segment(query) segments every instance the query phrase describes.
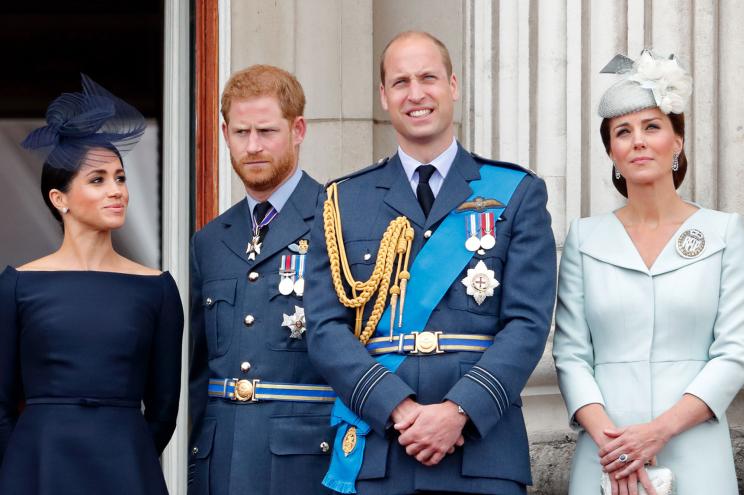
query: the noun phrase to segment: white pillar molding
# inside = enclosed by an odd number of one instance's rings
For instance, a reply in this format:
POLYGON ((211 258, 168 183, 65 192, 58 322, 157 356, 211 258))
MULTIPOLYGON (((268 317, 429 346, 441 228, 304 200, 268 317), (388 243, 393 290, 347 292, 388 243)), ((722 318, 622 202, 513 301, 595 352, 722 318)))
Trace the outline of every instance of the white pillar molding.
MULTIPOLYGON (((744 79, 744 34, 742 27, 744 23, 744 3, 739 0, 721 0, 719 4, 719 47, 717 60, 718 64, 719 98, 716 106, 719 110, 718 128, 719 132, 719 175, 718 180, 719 206, 722 210, 744 212, 744 192, 742 188, 744 181, 744 100, 741 96, 741 83, 744 79)), ((704 150, 714 147, 711 142, 704 150)))
MULTIPOLYGON (((566 0, 566 73, 565 96, 566 122, 565 205, 566 229, 572 219, 582 216, 582 205, 586 204, 582 181, 585 175, 584 169, 588 166, 587 159, 587 152, 584 137, 585 117, 588 113, 586 106, 587 101, 586 94, 584 39, 582 0, 566 0)), ((566 232, 562 232, 561 238, 565 236, 566 232)), ((560 241, 559 248, 564 244, 560 241)))
MULTIPOLYGON (((177 0, 165 0, 165 9, 163 115, 162 254, 162 269, 170 271, 179 288, 183 307, 188 309, 189 280, 189 203, 190 186, 189 182, 190 146, 190 39, 189 26, 190 10, 188 2, 177 0)), ((186 479, 188 436, 188 324, 186 324, 181 351, 182 358, 181 391, 176 429, 168 446, 162 455, 161 462, 169 492, 175 494, 186 494, 186 479)))
MULTIPOLYGON (((218 33, 219 55, 218 66, 219 90, 221 94, 232 72, 231 59, 231 25, 232 21, 231 10, 231 0, 218 0, 218 33)), ((232 204, 232 167, 228 148, 221 130, 221 121, 214 124, 220 127, 219 134, 219 147, 218 154, 219 158, 218 171, 218 211, 223 214, 232 204)))
POLYGON ((718 107, 717 102, 719 95, 718 78, 718 28, 719 22, 717 2, 695 2, 694 9, 693 37, 695 41, 692 45, 692 54, 686 62, 691 71, 694 83, 691 108, 687 116, 699 116, 687 125, 686 154, 691 165, 688 171, 688 176, 692 183, 691 199, 709 208, 718 208, 718 170, 719 162, 718 107))
POLYGON ((465 50, 464 75, 460 88, 461 92, 467 92, 464 96, 463 134, 466 138, 465 145, 473 151, 487 157, 493 156, 493 85, 494 81, 493 58, 493 47, 492 4, 490 0, 472 0, 465 3, 465 50))
POLYGON ((499 159, 514 162, 519 162, 519 129, 518 125, 519 113, 518 97, 520 83, 525 84, 525 81, 520 81, 518 67, 518 61, 522 54, 519 48, 519 15, 517 2, 509 1, 500 1, 498 4, 499 8, 498 57, 498 113, 497 120, 498 124, 499 148, 497 155, 499 159))

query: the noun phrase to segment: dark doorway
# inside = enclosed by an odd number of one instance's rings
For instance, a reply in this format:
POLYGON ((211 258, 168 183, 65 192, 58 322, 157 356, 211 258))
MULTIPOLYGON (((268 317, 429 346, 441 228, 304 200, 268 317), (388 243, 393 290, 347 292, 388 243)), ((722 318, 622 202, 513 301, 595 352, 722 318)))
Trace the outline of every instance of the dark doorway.
POLYGON ((3 2, 0 6, 0 62, 3 66, 0 81, 0 158, 3 164, 0 179, 0 207, 4 213, 0 226, 4 242, 0 243, 0 263, 16 265, 53 251, 61 238, 60 230, 46 209, 38 189, 41 164, 37 158, 20 148, 19 143, 28 131, 43 124, 46 107, 59 93, 80 91, 80 73, 84 73, 140 110, 148 120, 148 131, 140 144, 124 161, 130 181, 130 207, 126 226, 115 235, 116 248, 125 255, 151 266, 160 265, 160 210, 161 142, 163 90, 163 53, 164 2, 160 0, 131 0, 124 2, 92 0, 37 0, 26 2, 3 2))

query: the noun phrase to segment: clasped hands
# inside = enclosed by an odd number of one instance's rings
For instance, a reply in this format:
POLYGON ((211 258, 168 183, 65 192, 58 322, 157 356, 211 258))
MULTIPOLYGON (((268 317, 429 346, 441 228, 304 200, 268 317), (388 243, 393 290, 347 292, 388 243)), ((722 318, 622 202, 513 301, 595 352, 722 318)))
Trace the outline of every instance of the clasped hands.
POLYGON ((633 425, 621 429, 609 428, 604 430, 604 434, 607 440, 599 450, 600 463, 612 480, 613 495, 636 495, 638 482, 642 485, 649 495, 657 495, 644 468, 645 464, 655 464, 655 456, 662 449, 669 439, 668 435, 654 422, 633 425), (619 457, 623 454, 627 456, 624 463, 619 457))
POLYGON ((406 398, 393 411, 391 415, 395 430, 399 432, 398 442, 406 449, 406 453, 427 466, 433 466, 439 463, 446 455, 454 452, 455 448, 464 445, 462 430, 468 419, 464 414, 459 413, 457 404, 447 401, 438 404, 422 405, 410 398, 406 398))

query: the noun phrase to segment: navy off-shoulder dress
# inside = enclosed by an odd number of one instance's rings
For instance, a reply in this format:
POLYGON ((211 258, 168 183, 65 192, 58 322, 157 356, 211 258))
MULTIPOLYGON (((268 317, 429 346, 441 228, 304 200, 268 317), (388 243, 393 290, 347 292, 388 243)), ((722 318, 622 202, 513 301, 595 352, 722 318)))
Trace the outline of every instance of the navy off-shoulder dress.
POLYGON ((131 495, 167 493, 158 457, 167 444, 175 427, 179 395, 181 342, 183 326, 183 312, 177 288, 169 273, 151 276, 89 271, 18 271, 8 266, 0 276, 0 495, 57 495, 80 494, 131 495), (24 401, 25 405, 19 414, 19 404, 24 401))

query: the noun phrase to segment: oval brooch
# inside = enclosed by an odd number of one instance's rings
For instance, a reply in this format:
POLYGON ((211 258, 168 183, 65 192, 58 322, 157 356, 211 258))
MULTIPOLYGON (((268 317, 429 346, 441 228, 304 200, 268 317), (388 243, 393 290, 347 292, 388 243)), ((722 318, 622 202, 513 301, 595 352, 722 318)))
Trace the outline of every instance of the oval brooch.
POLYGON ((705 247, 705 238, 703 232, 697 229, 688 229, 679 236, 676 243, 676 249, 679 255, 688 259, 694 258, 700 255, 703 251, 705 247))

